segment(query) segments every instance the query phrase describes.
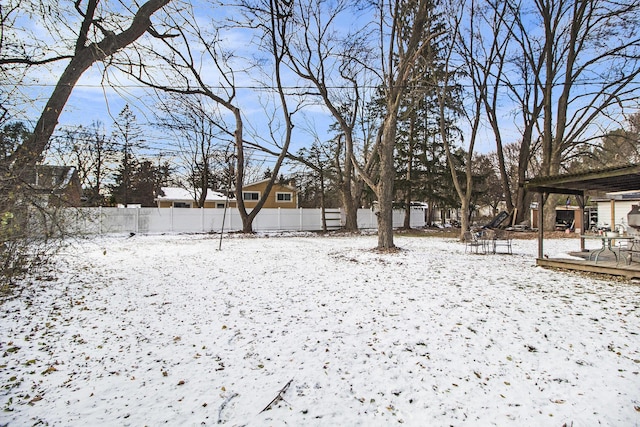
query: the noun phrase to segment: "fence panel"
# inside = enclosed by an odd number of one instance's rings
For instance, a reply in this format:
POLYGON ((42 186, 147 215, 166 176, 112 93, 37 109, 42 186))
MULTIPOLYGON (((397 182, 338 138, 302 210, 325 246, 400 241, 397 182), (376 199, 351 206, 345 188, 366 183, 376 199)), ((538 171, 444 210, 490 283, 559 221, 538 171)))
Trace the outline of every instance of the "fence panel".
MULTIPOLYGON (((358 227, 361 229, 377 229, 378 226, 377 221, 376 211, 372 209, 358 209, 358 227)), ((425 211, 422 209, 411 209, 410 214, 410 226, 416 228, 424 227, 426 225, 425 216, 425 211)), ((393 212, 393 227, 396 228, 402 227, 404 224, 405 210, 395 209, 393 212)))
MULTIPOLYGON (((237 209, 228 209, 225 214, 224 209, 147 208, 74 208, 68 210, 66 217, 72 231, 82 234, 102 234, 137 233, 148 234, 172 232, 179 233, 214 232, 224 232, 241 231, 242 221, 237 209)), ((322 231, 322 216, 321 209, 262 209, 253 221, 253 231, 322 231)), ((358 228, 363 229, 377 229, 377 217, 372 209, 358 209, 358 228)), ((327 209, 326 214, 328 229, 338 229, 344 225, 344 215, 340 209, 327 209)), ((411 227, 421 227, 425 225, 423 210, 411 210, 411 227)), ((393 226, 398 227, 403 226, 404 212, 397 210, 393 215, 393 226)))

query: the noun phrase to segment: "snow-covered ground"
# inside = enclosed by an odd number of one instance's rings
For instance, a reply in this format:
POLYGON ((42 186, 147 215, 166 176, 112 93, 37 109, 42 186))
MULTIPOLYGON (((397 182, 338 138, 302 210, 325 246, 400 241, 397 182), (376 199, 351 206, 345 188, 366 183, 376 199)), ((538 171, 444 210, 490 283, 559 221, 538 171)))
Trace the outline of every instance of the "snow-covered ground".
MULTIPOLYGON (((0 305, 1 426, 48 425, 71 426, 104 425, 341 425, 465 425, 634 426, 640 424, 640 287, 636 284, 535 267, 536 241, 515 240, 514 255, 465 255, 463 244, 447 238, 396 237, 399 253, 380 254, 372 250, 377 236, 344 237, 282 236, 247 238, 227 236, 219 252, 217 236, 114 236, 76 242, 57 257, 56 277, 41 275, 21 297, 0 305)), ((576 239, 546 240, 545 252, 554 257, 578 248, 576 239)))

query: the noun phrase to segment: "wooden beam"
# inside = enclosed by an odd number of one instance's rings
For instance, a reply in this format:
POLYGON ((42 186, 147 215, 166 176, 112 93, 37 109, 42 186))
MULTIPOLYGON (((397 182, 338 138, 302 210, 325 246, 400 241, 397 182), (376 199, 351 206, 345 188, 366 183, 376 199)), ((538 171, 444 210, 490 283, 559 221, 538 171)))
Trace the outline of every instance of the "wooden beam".
POLYGON ((545 258, 541 259, 537 259, 536 263, 538 266, 564 269, 568 270, 589 272, 610 275, 623 276, 629 279, 636 279, 640 278, 640 269, 634 266, 630 266, 616 265, 616 263, 598 263, 565 259, 550 259, 545 258))
POLYGON ((538 193, 559 194, 564 194, 580 196, 584 196, 584 191, 578 189, 566 188, 555 186, 532 186, 526 185, 525 188, 529 191, 538 193))
POLYGON ((640 190, 640 164, 631 164, 631 165, 601 169, 594 171, 543 177, 531 179, 524 183, 524 186, 527 191, 567 194, 576 194, 575 191, 598 190, 611 192, 614 191, 627 191, 640 190))

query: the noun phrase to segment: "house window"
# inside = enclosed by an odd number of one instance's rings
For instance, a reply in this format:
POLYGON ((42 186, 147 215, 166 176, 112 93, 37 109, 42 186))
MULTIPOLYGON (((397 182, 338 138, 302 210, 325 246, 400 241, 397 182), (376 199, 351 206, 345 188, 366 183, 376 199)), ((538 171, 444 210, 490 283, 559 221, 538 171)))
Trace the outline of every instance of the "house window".
POLYGON ((260 193, 258 192, 243 192, 243 200, 248 201, 258 201, 259 199, 260 193))
POLYGON ((276 192, 276 198, 277 202, 291 202, 292 200, 292 193, 282 193, 278 192, 277 194, 276 192))
POLYGON ((176 208, 191 208, 191 203, 185 202, 173 202, 173 207, 176 208))
POLYGON ((225 207, 225 203, 216 203, 216 208, 220 209, 224 209, 225 207))

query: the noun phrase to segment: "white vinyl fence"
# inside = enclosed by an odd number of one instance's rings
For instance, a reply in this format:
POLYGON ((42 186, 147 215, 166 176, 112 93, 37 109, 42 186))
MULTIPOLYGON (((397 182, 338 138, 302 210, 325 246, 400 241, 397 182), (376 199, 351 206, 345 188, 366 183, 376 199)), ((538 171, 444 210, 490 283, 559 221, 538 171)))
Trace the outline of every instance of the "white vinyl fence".
MULTIPOLYGON (((75 233, 86 234, 137 233, 147 234, 162 233, 212 233, 240 231, 242 227, 241 218, 236 208, 222 209, 148 208, 74 208, 67 211, 67 227, 75 233)), ((262 209, 253 221, 253 230, 257 232, 270 231, 322 231, 321 209, 287 209, 279 208, 277 209, 262 209)), ((360 229, 377 229, 376 213, 369 209, 358 209, 358 225, 360 229)), ((327 229, 334 230, 341 228, 344 224, 344 213, 339 209, 326 209, 327 229)), ((411 227, 423 227, 425 223, 424 210, 414 208, 411 212, 411 227)), ((403 226, 404 211, 394 211, 394 227, 403 226)))

